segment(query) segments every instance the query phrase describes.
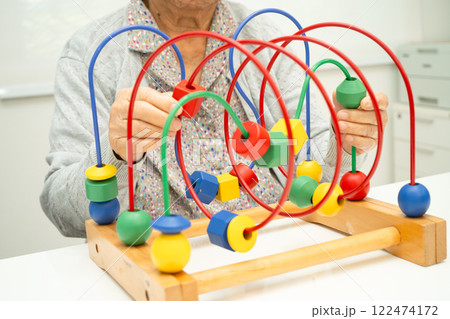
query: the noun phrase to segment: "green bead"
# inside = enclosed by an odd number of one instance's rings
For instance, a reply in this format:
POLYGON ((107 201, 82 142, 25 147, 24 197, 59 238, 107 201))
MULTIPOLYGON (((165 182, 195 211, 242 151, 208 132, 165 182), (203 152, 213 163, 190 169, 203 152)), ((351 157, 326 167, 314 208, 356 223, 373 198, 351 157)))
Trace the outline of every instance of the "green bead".
POLYGON ((255 165, 260 167, 271 168, 286 165, 288 161, 288 140, 284 133, 277 131, 269 131, 270 139, 270 145, 268 149, 264 155, 260 158, 255 161, 255 165))
POLYGON ((119 238, 127 245, 137 246, 142 244, 146 242, 149 238, 152 232, 151 223, 152 220, 150 215, 146 212, 142 210, 138 210, 133 212, 127 211, 122 212, 118 218, 116 225, 116 231, 119 238))
POLYGON ((86 194, 87 198, 91 201, 96 202, 104 202, 109 201, 117 197, 118 193, 117 179, 114 175, 114 177, 101 181, 95 181, 88 179, 85 180, 86 194))
POLYGON ((349 79, 346 79, 337 87, 336 92, 336 98, 339 103, 345 108, 355 109, 359 107, 361 101, 366 95, 366 90, 364 84, 358 79, 353 77, 349 79))
POLYGON ((306 175, 301 175, 303 176, 296 177, 293 181, 289 195, 289 200, 297 206, 301 208, 305 208, 312 205, 312 197, 315 191, 318 186, 318 182, 310 177, 306 175))

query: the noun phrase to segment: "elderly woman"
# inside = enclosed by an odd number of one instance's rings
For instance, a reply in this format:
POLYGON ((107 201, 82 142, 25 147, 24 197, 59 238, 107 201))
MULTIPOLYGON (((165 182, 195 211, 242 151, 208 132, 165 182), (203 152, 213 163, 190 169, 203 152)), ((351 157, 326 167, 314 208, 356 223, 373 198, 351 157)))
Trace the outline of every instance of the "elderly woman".
MULTIPOLYGON (((66 45, 58 64, 55 95, 56 105, 50 135, 51 150, 47 157, 50 167, 41 196, 41 204, 48 217, 65 236, 85 237, 84 221, 90 216, 84 188, 84 170, 95 164, 96 160, 87 76, 89 62, 98 44, 110 33, 121 27, 140 24, 156 27, 171 37, 192 30, 209 30, 232 38, 238 24, 251 12, 241 5, 221 0, 131 0, 128 6, 92 23, 75 34, 66 45)), ((134 31, 113 39, 102 52, 96 64, 94 73, 103 161, 116 166, 121 210, 127 209, 126 124, 131 89, 144 62, 164 40, 150 32, 134 31)), ((160 154, 158 141, 168 113, 176 102, 171 96, 171 92, 180 79, 180 70, 177 60, 171 50, 166 50, 151 66, 138 92, 133 118, 135 142, 136 180, 135 205, 155 217, 163 213, 160 154)), ((174 136, 178 130, 182 129, 182 144, 188 171, 200 170, 215 175, 228 172, 230 168, 223 142, 223 108, 213 100, 205 99, 199 113, 192 119, 175 119, 170 128, 170 136, 174 136)), ((344 134, 342 173, 351 169, 350 147, 355 145, 358 154, 364 154, 376 145, 376 122, 371 101, 365 98, 358 110, 344 110, 335 102, 341 129, 344 134)), ((331 180, 336 159, 336 142, 332 128, 313 104, 311 112, 312 157, 324 166, 324 180, 331 180)), ((173 139, 168 142, 168 166, 172 212, 191 218, 199 217, 200 213, 194 202, 186 198, 184 182, 174 156, 173 139)), ((280 88, 291 115, 295 113, 302 83, 297 81, 304 72, 286 57, 280 57, 272 72, 280 88)), ((228 63, 228 52, 222 52, 209 62, 195 79, 196 83, 224 97, 231 81, 228 63)), ((184 60, 188 78, 204 56, 221 45, 220 41, 202 38, 192 38, 177 43, 184 60)), ((271 203, 278 200, 283 188, 283 181, 277 170, 254 168, 260 181, 254 192, 266 202, 271 203)), ((243 28, 241 38, 271 39, 283 34, 263 16, 243 28)), ((253 66, 245 68, 239 82, 254 104, 258 105, 261 75, 253 66)), ((208 207, 213 213, 223 209, 232 211, 253 206, 251 197, 241 192, 240 198, 226 202, 213 201, 208 207)), ((278 104, 268 89, 266 96, 266 125, 270 129, 281 116, 278 104)), ((231 105, 242 121, 254 118, 250 109, 238 94, 233 94, 231 105)), ((257 55, 266 66, 270 58, 269 49, 257 55)), ((387 108, 387 97, 380 93, 377 98, 383 111, 387 108)), ((386 112, 382 111, 385 124, 387 120, 386 112)))

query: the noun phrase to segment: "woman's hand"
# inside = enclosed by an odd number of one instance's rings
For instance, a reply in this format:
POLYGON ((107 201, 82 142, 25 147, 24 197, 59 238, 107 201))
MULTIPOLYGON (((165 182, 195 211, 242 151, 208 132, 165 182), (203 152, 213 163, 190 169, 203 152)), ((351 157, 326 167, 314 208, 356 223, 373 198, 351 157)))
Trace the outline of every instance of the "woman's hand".
MULTIPOLYGON (((172 92, 160 93, 150 88, 141 87, 139 88, 134 106, 133 119, 133 161, 139 161, 147 150, 151 150, 159 146, 163 128, 169 113, 177 101, 172 96, 172 92)), ((111 108, 109 126, 109 139, 112 150, 125 161, 127 158, 127 126, 128 112, 132 88, 129 88, 120 90, 111 108)), ((175 117, 170 127, 169 136, 173 137, 181 127, 181 120, 175 117)), ((181 114, 182 108, 177 112, 177 116, 181 114)))
MULTIPOLYGON (((354 146, 358 155, 369 151, 377 146, 378 138, 377 123, 373 104, 369 96, 365 97, 362 101, 358 109, 345 109, 336 101, 336 91, 333 94, 333 101, 338 118, 339 128, 342 134, 342 138, 343 148, 347 153, 351 153, 351 147, 354 146)), ((384 129, 388 120, 387 111, 388 103, 388 99, 386 95, 382 93, 378 93, 375 95, 381 113, 381 117, 384 129)))

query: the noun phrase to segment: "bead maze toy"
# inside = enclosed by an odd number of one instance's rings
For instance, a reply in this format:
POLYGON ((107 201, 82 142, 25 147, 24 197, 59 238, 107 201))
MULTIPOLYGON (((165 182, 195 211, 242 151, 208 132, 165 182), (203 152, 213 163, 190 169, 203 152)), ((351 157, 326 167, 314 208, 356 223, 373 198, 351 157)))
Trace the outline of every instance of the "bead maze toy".
POLYGON ((97 164, 86 170, 86 196, 91 201, 89 209, 92 219, 85 221, 90 255, 97 265, 105 270, 136 300, 197 300, 200 294, 327 262, 338 259, 380 249, 384 249, 394 255, 423 266, 439 263, 446 258, 446 220, 425 214, 430 204, 430 195, 425 186, 415 182, 415 157, 414 104, 410 83, 400 62, 394 54, 381 40, 364 30, 345 23, 320 23, 304 28, 288 13, 277 9, 266 9, 255 12, 243 21, 232 38, 207 31, 188 32, 171 38, 155 28, 137 25, 121 28, 107 37, 95 51, 89 67, 89 80, 97 157, 97 164), (373 91, 360 69, 341 51, 318 39, 307 36, 306 32, 329 27, 345 28, 363 34, 376 43, 391 57, 402 76, 409 97, 411 149, 411 181, 402 188, 398 196, 399 207, 367 198, 370 188, 369 183, 379 162, 383 138, 381 114, 373 91), (115 36, 136 29, 154 32, 166 40, 146 61, 134 85, 128 112, 127 145, 129 208, 121 213, 117 197, 116 167, 102 163, 93 79, 94 64, 103 47, 115 36), (162 216, 152 221, 148 213, 134 208, 132 118, 137 91, 147 69, 162 51, 172 48, 180 64, 181 78, 172 95, 178 102, 169 114, 161 138, 162 177, 165 211, 162 216), (189 175, 184 163, 180 132, 176 134, 175 143, 176 158, 186 184, 186 196, 195 202, 206 217, 192 222, 181 216, 171 214, 166 157, 168 132, 171 123, 181 108, 181 117, 194 118, 205 98, 216 99, 224 109, 224 137, 233 170, 215 176, 198 170, 189 175), (258 231, 274 219, 282 217, 300 218, 338 230, 352 236, 313 246, 300 248, 295 250, 191 274, 184 273, 183 269, 189 261, 191 248, 188 238, 207 234, 211 243, 234 252, 247 252, 255 245, 258 231), (352 147, 352 170, 344 174, 338 184, 342 155, 342 141, 334 107, 323 86, 314 72, 325 63, 336 65, 346 77, 336 90, 336 99, 344 108, 358 108, 362 99, 368 94, 374 106, 377 122, 378 141, 375 159, 368 175, 356 170, 356 149, 352 147), (335 130, 337 160, 332 182, 322 182, 322 167, 310 157, 310 82, 311 78, 324 97, 335 130), (291 59, 303 69, 306 75, 295 116, 290 118, 280 90, 269 72, 280 54, 291 59), (239 32, 252 19, 263 13, 278 13, 290 19, 300 30, 294 34, 267 41, 255 39, 238 39, 239 32), (222 97, 194 84, 193 80, 209 60, 223 50, 229 50, 229 62, 232 79, 226 98, 222 97), (223 45, 207 55, 194 71, 190 78, 186 80, 183 59, 176 45, 177 41, 193 37, 205 37, 223 41, 223 45), (278 203, 268 205, 258 198, 253 191, 259 181, 253 170, 255 165, 264 168, 280 170, 287 180, 278 203), (238 79, 248 62, 252 62, 264 74, 258 110, 239 85, 238 79), (240 197, 240 191, 246 191, 259 206, 236 212, 225 211, 211 212, 205 206, 216 200, 224 202, 240 197), (269 131, 264 119, 264 97, 267 84, 271 87, 283 116, 269 131), (333 59, 323 59, 310 68, 309 42, 325 47, 342 59, 357 74, 353 77, 343 64, 333 59), (256 121, 242 122, 229 104, 235 88, 254 113, 256 121), (305 62, 284 48, 292 41, 303 41, 305 48, 305 62), (262 65, 256 54, 265 48, 272 48, 275 52, 267 66, 262 65), (234 71, 233 49, 239 50, 247 59, 234 71), (306 143, 306 159, 295 168, 295 156, 306 143), (250 165, 236 162, 234 152, 251 161, 250 165), (238 127, 230 138, 229 133, 229 116, 238 127), (305 98, 306 131, 300 118, 305 98), (244 45, 257 45, 253 53, 244 45))

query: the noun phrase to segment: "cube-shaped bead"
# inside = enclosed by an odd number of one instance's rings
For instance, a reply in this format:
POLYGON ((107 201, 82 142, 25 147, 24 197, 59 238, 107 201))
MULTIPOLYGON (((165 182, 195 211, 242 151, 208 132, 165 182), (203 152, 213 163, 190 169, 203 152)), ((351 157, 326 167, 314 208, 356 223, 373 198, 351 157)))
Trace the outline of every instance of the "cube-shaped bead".
MULTIPOLYGON (((298 119, 290 119, 290 124, 292 129, 293 137, 292 143, 294 147, 294 153, 296 154, 300 151, 304 144, 308 139, 306 132, 300 120, 298 119)), ((273 127, 271 130, 273 132, 282 132, 288 138, 286 123, 284 119, 280 119, 273 127)))
MULTIPOLYGON (((206 89, 199 85, 192 83, 190 87, 187 84, 187 80, 183 80, 176 85, 173 92, 172 97, 178 100, 191 93, 196 92, 202 91, 206 91, 206 89)), ((191 118, 197 114, 200 110, 203 98, 197 98, 190 101, 183 106, 183 111, 181 115, 186 117, 191 118)))
POLYGON ((229 173, 225 173, 217 176, 219 186, 216 198, 217 199, 222 202, 225 202, 240 197, 239 183, 238 178, 234 176, 229 173))
POLYGON ((260 158, 255 161, 255 165, 260 167, 271 168, 286 165, 288 160, 288 141, 286 136, 282 132, 276 131, 269 131, 270 139, 270 145, 268 149, 264 155, 260 158))
POLYGON ((225 210, 223 210, 213 215, 208 226, 207 231, 209 239, 211 243, 229 250, 234 251, 229 244, 228 239, 227 232, 228 226, 232 219, 239 215, 225 210))
MULTIPOLYGON (((190 180, 193 187, 193 189, 196 193, 201 202, 205 204, 209 204, 216 197, 219 187, 219 183, 217 177, 202 171, 196 171, 191 174, 190 180)), ((190 192, 186 186, 186 196, 191 199, 193 198, 190 192)))

